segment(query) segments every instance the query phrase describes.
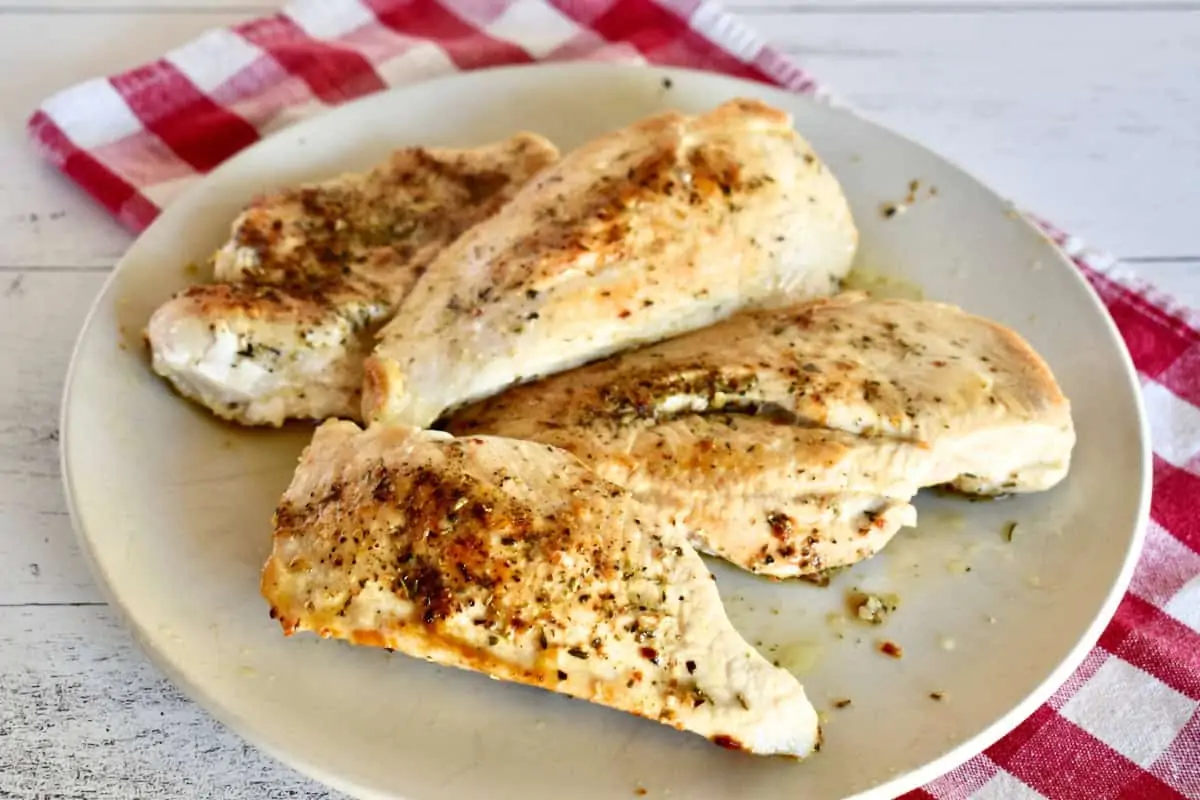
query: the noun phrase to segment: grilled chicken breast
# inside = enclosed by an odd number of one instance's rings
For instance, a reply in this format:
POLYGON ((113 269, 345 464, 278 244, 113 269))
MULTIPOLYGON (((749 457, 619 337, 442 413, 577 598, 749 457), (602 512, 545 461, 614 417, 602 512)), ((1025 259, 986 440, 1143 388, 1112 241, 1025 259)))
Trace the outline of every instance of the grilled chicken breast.
POLYGON ((992 494, 1045 490, 1066 476, 1075 437, 1069 405, 1044 362, 1017 334, 995 323, 943 304, 900 300, 875 301, 849 294, 781 309, 746 312, 706 329, 514 389, 455 413, 446 427, 459 435, 486 433, 547 443, 571 451, 602 475, 689 529, 694 545, 750 570, 775 577, 808 576, 873 555, 901 527, 915 524, 916 514, 909 502, 920 487, 947 484, 967 493, 992 494))
POLYGON ((555 148, 540 136, 523 134, 475 149, 401 149, 371 170, 312 185, 286 189, 257 199, 233 224, 231 239, 211 258, 216 284, 189 287, 156 310, 146 330, 154 370, 169 380, 180 393, 208 407, 219 417, 249 425, 280 425, 287 418, 357 417, 360 409, 363 361, 373 345, 372 333, 389 318, 433 257, 464 231, 496 211, 529 177, 558 157, 555 148))
POLYGON ((444 251, 381 333, 379 344, 367 364, 363 417, 425 427, 454 406, 496 393, 509 385, 566 369, 636 344, 650 342, 708 325, 742 308, 832 292, 850 267, 858 236, 839 184, 792 127, 790 116, 756 101, 729 102, 702 116, 665 113, 601 137, 572 152, 517 193, 511 203, 444 251))
POLYGON ((819 744, 818 718, 792 674, 771 665, 747 644, 727 620, 711 575, 679 529, 659 520, 618 487, 602 480, 566 452, 540 444, 487 437, 456 439, 444 433, 377 424, 363 431, 351 422, 329 421, 319 428, 276 512, 274 548, 262 574, 262 591, 286 633, 310 631, 360 644, 391 648, 421 658, 567 694, 697 733, 723 746, 763 754, 805 757, 819 744))

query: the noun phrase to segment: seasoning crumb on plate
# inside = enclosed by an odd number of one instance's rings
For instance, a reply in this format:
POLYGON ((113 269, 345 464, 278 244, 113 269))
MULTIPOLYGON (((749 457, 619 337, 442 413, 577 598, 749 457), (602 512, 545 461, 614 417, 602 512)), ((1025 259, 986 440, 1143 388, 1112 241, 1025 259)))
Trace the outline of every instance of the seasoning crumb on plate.
POLYGON ((960 559, 951 559, 947 564, 947 570, 952 574, 963 574, 971 572, 971 566, 960 559))
POLYGON ((855 618, 873 625, 881 624, 898 608, 898 599, 895 595, 887 594, 875 594, 855 589, 847 594, 847 602, 854 614, 855 618))
POLYGON ((847 707, 852 704, 852 700, 849 698, 840 698, 833 701, 833 706, 839 709, 847 707))
POLYGON ((901 646, 889 640, 884 640, 877 645, 880 652, 893 658, 898 659, 902 658, 903 654, 903 650, 901 646))
POLYGON ((930 693, 929 696, 932 699, 936 701, 940 701, 944 699, 944 693, 935 691, 930 693))

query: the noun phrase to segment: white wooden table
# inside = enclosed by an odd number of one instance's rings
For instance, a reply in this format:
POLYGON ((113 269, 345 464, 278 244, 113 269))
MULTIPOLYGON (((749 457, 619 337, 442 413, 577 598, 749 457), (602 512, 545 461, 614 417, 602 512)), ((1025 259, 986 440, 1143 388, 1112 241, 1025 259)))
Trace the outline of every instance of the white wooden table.
MULTIPOLYGON (((60 87, 136 64, 200 33, 268 11, 276 4, 261 0, 0 0, 0 458, 0 798, 314 798, 335 796, 250 747, 186 699, 146 662, 95 587, 75 543, 60 489, 56 428, 60 391, 71 346, 88 306, 131 238, 55 172, 37 161, 24 138, 24 119, 39 100, 60 87)), ((847 100, 874 118, 949 156, 1025 206, 1121 256, 1129 268, 1200 308, 1200 3, 1100 0, 738 0, 734 6, 847 100)))

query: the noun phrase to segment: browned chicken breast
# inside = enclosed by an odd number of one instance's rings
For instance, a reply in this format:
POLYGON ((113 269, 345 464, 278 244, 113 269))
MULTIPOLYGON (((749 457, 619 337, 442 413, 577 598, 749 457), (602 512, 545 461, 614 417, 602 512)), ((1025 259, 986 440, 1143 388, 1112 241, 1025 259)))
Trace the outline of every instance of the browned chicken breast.
POLYGON ((703 735, 721 746, 762 754, 806 757, 820 741, 817 717, 796 678, 770 664, 741 638, 726 617, 713 578, 678 528, 662 522, 618 487, 601 479, 566 452, 540 444, 487 437, 456 439, 440 432, 377 424, 364 431, 351 422, 329 421, 318 430, 276 512, 274 548, 262 574, 262 591, 287 635, 303 630, 360 644, 392 648, 409 655, 567 694, 703 735))
POLYGON ((286 189, 257 199, 234 223, 230 240, 211 259, 216 284, 189 287, 167 302, 151 317, 146 334, 155 371, 167 378, 180 393, 210 408, 217 416, 247 425, 279 425, 288 418, 358 417, 364 361, 373 344, 371 334, 388 319, 432 259, 465 230, 496 211, 529 177, 558 157, 555 148, 540 136, 521 134, 504 141, 472 149, 401 149, 371 170, 312 185, 286 189))
POLYGON ((510 204, 444 251, 383 331, 367 367, 363 417, 426 427, 448 409, 495 393, 509 385, 567 369, 636 344, 650 342, 708 325, 742 308, 831 293, 848 270, 857 246, 857 233, 839 184, 792 127, 790 116, 756 101, 729 102, 702 116, 665 113, 601 137, 572 152, 517 193, 510 204))
POLYGON ((486 433, 547 443, 572 451, 604 478, 627 488, 635 497, 688 528, 694 545, 750 570, 775 577, 807 576, 863 559, 879 550, 901 526, 916 524, 911 500, 921 486, 949 484, 966 493, 991 494, 1045 490, 1066 476, 1075 438, 1069 405, 1044 362, 1017 334, 995 323, 943 304, 900 300, 871 301, 857 294, 783 308, 743 313, 709 328, 511 390, 454 414, 447 427, 459 435, 486 433))

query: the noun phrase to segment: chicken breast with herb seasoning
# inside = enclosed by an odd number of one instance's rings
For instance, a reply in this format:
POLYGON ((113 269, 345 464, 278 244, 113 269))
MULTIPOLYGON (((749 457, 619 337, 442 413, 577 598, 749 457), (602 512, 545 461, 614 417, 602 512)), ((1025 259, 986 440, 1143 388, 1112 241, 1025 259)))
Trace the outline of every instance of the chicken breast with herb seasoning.
POLYGON ((511 384, 557 372, 618 351, 708 325, 743 308, 832 293, 850 267, 858 236, 839 184, 794 129, 788 114, 755 101, 739 100, 697 117, 668 112, 603 136, 570 153, 519 192, 510 204, 443 252, 385 329, 367 367, 363 418, 426 427, 450 408, 496 393, 511 384))
POLYGON ((635 497, 688 528, 695 546, 753 571, 775 577, 811 576, 867 558, 884 546, 901 526, 915 525, 916 511, 909 503, 921 487, 948 484, 963 492, 985 495, 1046 490, 1065 478, 1075 438, 1069 405, 1043 360, 1012 330, 944 304, 902 300, 873 300, 849 294, 781 309, 747 312, 703 330, 511 390, 454 414, 446 427, 458 435, 490 434, 544 442, 573 452, 604 478, 627 488, 635 497))
POLYGON ((364 360, 374 343, 371 335, 388 319, 433 258, 464 231, 496 211, 528 179, 558 156, 554 147, 541 137, 524 133, 503 141, 472 149, 400 149, 372 170, 262 196, 234 222, 230 239, 211 259, 216 284, 189 287, 164 304, 151 318, 146 333, 154 371, 168 379, 180 393, 211 409, 218 417, 249 425, 279 425, 289 418, 359 417, 364 360))
POLYGON ((420 658, 566 694, 700 734, 722 746, 754 753, 805 757, 819 745, 818 719, 795 676, 768 663, 738 634, 727 619, 711 574, 677 528, 661 522, 620 488, 602 480, 567 452, 541 444, 486 437, 456 439, 440 432, 377 424, 363 431, 351 422, 329 421, 318 429, 276 511, 274 549, 262 573, 262 591, 287 636, 303 630, 359 644, 390 648, 420 658))

